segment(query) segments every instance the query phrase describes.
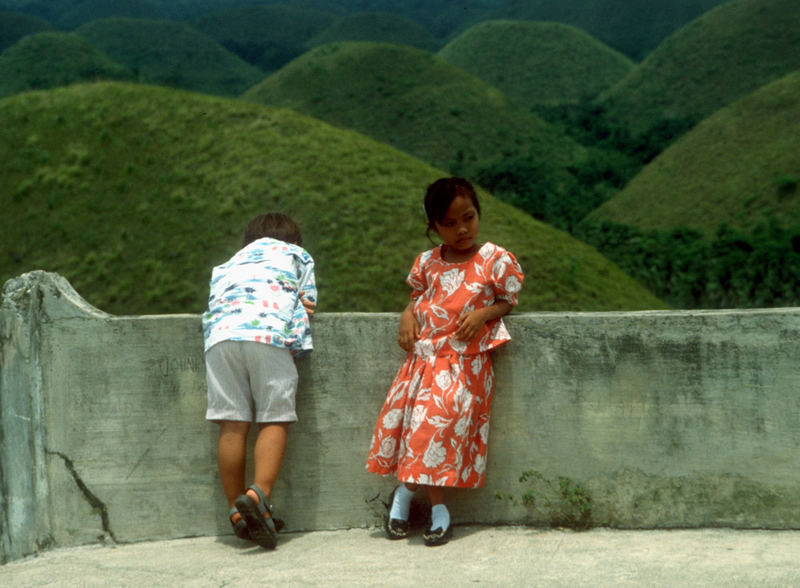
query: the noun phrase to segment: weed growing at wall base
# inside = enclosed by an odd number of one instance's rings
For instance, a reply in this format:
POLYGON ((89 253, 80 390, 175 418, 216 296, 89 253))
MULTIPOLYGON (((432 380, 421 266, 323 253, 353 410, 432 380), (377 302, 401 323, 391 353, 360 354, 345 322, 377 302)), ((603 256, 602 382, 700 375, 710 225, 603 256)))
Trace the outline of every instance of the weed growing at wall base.
MULTIPOLYGON (((579 530, 585 530, 595 526, 592 520, 592 499, 586 488, 567 477, 559 476, 556 481, 548 478, 536 470, 527 470, 520 475, 519 482, 529 484, 521 497, 521 504, 536 511, 551 527, 563 527, 579 530)), ((507 500, 514 504, 519 504, 518 500, 513 494, 498 492, 495 497, 499 500, 507 500)))

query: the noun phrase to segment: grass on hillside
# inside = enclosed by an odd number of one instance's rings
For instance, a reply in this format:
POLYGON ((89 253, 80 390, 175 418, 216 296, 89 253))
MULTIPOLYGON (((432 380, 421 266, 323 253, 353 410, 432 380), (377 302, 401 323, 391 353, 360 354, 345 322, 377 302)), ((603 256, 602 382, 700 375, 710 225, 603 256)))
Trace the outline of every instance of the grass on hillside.
POLYGON ((620 123, 635 135, 646 132, 666 120, 684 120, 695 124, 720 108, 778 78, 800 68, 800 3, 795 0, 732 0, 710 11, 673 34, 624 79, 599 99, 609 118, 620 123))
POLYGON ((44 32, 28 35, 0 55, 0 98, 29 90, 46 89, 82 81, 111 80, 133 80, 133 75, 126 67, 112 60, 82 37, 71 33, 44 32))
POLYGON ((261 71, 227 50, 210 37, 182 23, 130 18, 109 18, 93 21, 76 29, 76 33, 84 37, 115 60, 129 67, 142 82, 162 85, 223 96, 236 96, 262 79, 264 75, 261 71))
POLYGON ((583 152, 581 147, 511 100, 497 89, 428 52, 405 46, 371 43, 338 43, 320 47, 310 51, 267 78, 244 95, 244 99, 264 104, 291 108, 335 125, 353 129, 394 146, 438 167, 468 175, 513 158, 535 158, 552 176, 552 185, 567 184, 571 179, 567 170, 583 152))
MULTIPOLYGON (((234 100, 134 84, 100 83, 22 94, 0 101, 0 123, 5 133, 0 148, 0 167, 4 180, 0 186, 0 281, 36 268, 59 272, 91 303, 108 312, 120 314, 199 312, 205 308, 210 267, 224 261, 239 247, 242 228, 253 215, 275 208, 295 216, 304 230, 304 243, 317 261, 320 311, 400 311, 409 295, 403 280, 416 254, 428 247, 421 204, 425 186, 444 173, 396 150, 353 132, 340 130, 296 113, 234 100)), ((528 274, 520 310, 597 310, 663 308, 663 304, 588 246, 525 215, 483 193, 482 237, 504 245, 516 254, 528 274)))
POLYGON ((609 220, 647 230, 667 230, 681 225, 711 237, 722 224, 750 233, 758 224, 772 219, 785 228, 796 223, 800 215, 800 112, 800 72, 795 72, 752 93, 709 117, 653 161, 620 192, 590 215, 586 222, 609 220))
POLYGON ((472 27, 454 39, 439 51, 438 55, 448 62, 469 72, 501 90, 528 108, 573 103, 594 97, 620 80, 633 68, 633 61, 604 45, 586 33, 572 26, 556 23, 517 21, 487 21, 472 27))
POLYGON ((535 217, 560 228, 568 229, 607 196, 608 179, 619 175, 608 168, 616 162, 604 152, 588 150, 566 136, 565 132, 532 113, 493 86, 432 54, 409 47, 374 43, 341 43, 322 46, 303 55, 250 90, 242 97, 259 103, 291 108, 338 126, 350 128, 392 145, 436 166, 467 177, 535 217))

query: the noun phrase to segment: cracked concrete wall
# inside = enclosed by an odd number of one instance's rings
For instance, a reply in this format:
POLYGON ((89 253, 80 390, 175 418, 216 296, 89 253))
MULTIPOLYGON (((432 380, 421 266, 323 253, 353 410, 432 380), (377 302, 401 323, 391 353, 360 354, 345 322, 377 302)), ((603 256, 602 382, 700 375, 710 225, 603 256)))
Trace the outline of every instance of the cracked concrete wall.
MULTIPOLYGON (((800 308, 746 311, 522 314, 506 319, 515 341, 495 354, 497 383, 486 488, 451 493, 449 500, 456 522, 552 524, 577 521, 576 506, 584 505, 584 522, 627 528, 730 526, 746 528, 800 528, 800 308), (523 494, 533 491, 539 499, 534 506, 524 504, 523 494), (522 483, 519 475, 531 469, 540 475, 522 483), (560 478, 571 499, 561 505, 560 478)), ((34 271, 5 283, 1 320, 0 405, 2 422, 2 562, 46 548, 99 542, 126 542, 231 532, 215 465, 216 427, 205 421, 205 383, 200 320, 198 315, 112 317, 88 305, 60 275, 34 271)), ((379 523, 393 482, 366 473, 363 465, 375 418, 403 355, 395 343, 397 314, 323 314, 314 317, 315 352, 299 361, 298 423, 291 428, 285 465, 273 499, 292 530, 345 528, 379 523)))

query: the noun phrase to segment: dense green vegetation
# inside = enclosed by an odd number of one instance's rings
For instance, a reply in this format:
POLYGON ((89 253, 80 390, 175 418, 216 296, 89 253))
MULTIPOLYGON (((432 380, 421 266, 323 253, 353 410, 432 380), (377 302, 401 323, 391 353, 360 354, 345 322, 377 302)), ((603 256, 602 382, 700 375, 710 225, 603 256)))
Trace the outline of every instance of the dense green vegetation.
MULTIPOLYGON (((403 281, 414 256, 427 247, 421 201, 425 186, 444 173, 386 145, 292 112, 240 101, 136 84, 96 83, 21 94, 0 101, 0 120, 5 138, 0 147, 4 180, 0 185, 0 251, 0 280, 37 268, 60 272, 94 305, 113 313, 199 312, 204 308, 210 268, 238 249, 242 227, 255 214, 271 209, 281 209, 297 218, 304 230, 304 243, 317 261, 321 311, 398 311, 407 300, 408 290, 403 281)), ((501 243, 517 255, 528 276, 520 310, 584 310, 663 308, 663 304, 593 249, 484 193, 481 237, 501 243)))
POLYGON ((263 78, 263 73, 224 48, 211 38, 186 25, 167 21, 127 18, 109 18, 93 21, 78 28, 75 32, 84 37, 115 60, 127 66, 143 82, 168 86, 223 96, 236 96, 263 78))
POLYGON ((343 11, 348 13, 367 12, 383 12, 397 14, 413 20, 432 33, 435 37, 443 39, 485 18, 495 10, 505 5, 508 0, 405 0, 401 2, 394 0, 338 0, 337 3, 343 11))
POLYGON ((734 308, 796 306, 800 303, 800 224, 785 229, 774 223, 759 224, 752 232, 740 232, 723 224, 710 239, 687 228, 645 232, 631 226, 604 222, 596 224, 588 223, 578 229, 577 236, 594 245, 626 272, 670 304, 679 308, 734 308))
POLYGON ((435 50, 440 43, 426 30, 414 21, 401 16, 389 13, 368 13, 364 12, 343 16, 329 27, 318 34, 308 43, 309 47, 342 41, 370 41, 402 44, 428 50, 435 50))
POLYGON ((251 6, 215 12, 200 17, 193 22, 195 28, 211 36, 222 45, 243 59, 267 72, 275 71, 307 50, 306 45, 310 39, 330 27, 337 17, 333 13, 284 5, 251 6))
POLYGON ((110 2, 106 0, 81 0, 57 15, 56 23, 58 27, 67 30, 73 30, 82 25, 95 20, 107 18, 118 17, 157 20, 164 17, 163 13, 155 3, 148 0, 114 0, 110 2))
POLYGON ((0 54, 0 98, 28 90, 45 89, 82 81, 109 80, 133 80, 133 74, 122 65, 113 61, 83 38, 75 34, 54 32, 43 32, 26 36, 12 47, 0 54))
POLYGON ((4 12, 0 11, 0 53, 27 35, 48 30, 50 26, 45 20, 35 17, 23 14, 12 12, 4 12))
POLYGON ((709 237, 724 223, 739 231, 752 232, 758 224, 775 221, 782 227, 792 226, 800 216, 800 192, 797 188, 800 164, 800 70, 772 83, 720 110, 700 124, 661 154, 617 194, 591 214, 587 221, 608 220, 646 230, 664 231, 682 225, 709 237))
POLYGON ((498 88, 530 109, 575 103, 593 98, 623 78, 633 67, 633 62, 621 54, 614 51, 579 29, 558 23, 515 21, 487 21, 470 28, 447 44, 438 54, 448 62, 469 72, 498 88))
POLYGON ((705 14, 669 37, 624 79, 599 100, 608 118, 634 135, 646 133, 667 121, 687 121, 694 125, 720 108, 778 78, 800 68, 800 3, 795 0, 732 0, 705 14))
POLYGON ((583 29, 604 43, 638 61, 642 59, 671 33, 715 6, 722 4, 725 0, 575 0, 564 1, 543 0, 511 0, 506 8, 500 10, 497 17, 543 21, 562 22, 583 29))

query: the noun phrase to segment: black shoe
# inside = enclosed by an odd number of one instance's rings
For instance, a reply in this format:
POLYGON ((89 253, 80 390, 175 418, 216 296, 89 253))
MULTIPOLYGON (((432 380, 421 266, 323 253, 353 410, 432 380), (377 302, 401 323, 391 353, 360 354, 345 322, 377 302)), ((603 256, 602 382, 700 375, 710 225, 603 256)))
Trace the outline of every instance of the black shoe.
POLYGON ((446 530, 440 527, 435 530, 431 529, 430 528, 423 533, 423 538, 426 546, 437 546, 446 544, 453 535, 452 524, 450 524, 446 530))
MULTIPOLYGON (((388 513, 384 523, 384 527, 387 537, 392 540, 396 540, 408 537, 409 522, 405 520, 391 518, 388 513)), ((391 511, 397 487, 390 494, 388 498, 387 510, 391 511)))
POLYGON ((392 540, 396 540, 406 538, 408 534, 409 525, 408 521, 404 521, 399 519, 391 519, 387 517, 385 521, 384 527, 387 537, 392 540))

